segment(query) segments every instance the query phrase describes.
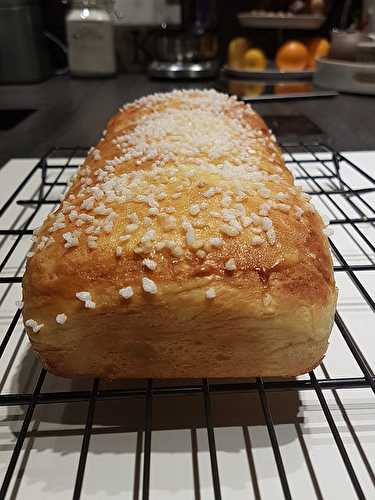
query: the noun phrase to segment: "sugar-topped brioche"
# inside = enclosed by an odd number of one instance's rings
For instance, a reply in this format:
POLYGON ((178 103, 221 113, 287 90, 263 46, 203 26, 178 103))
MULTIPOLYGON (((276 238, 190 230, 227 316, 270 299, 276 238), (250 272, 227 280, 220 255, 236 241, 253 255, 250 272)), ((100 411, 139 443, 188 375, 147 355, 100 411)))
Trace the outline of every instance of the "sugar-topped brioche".
POLYGON ((123 107, 110 121, 101 139, 74 176, 61 204, 36 233, 23 282, 25 325, 34 349, 50 371, 65 376, 91 375, 109 378, 138 377, 174 378, 183 377, 238 377, 295 375, 309 370, 319 363, 326 350, 336 302, 336 291, 325 225, 306 195, 296 186, 273 137, 261 119, 249 106, 218 92, 192 90, 150 95, 123 107))

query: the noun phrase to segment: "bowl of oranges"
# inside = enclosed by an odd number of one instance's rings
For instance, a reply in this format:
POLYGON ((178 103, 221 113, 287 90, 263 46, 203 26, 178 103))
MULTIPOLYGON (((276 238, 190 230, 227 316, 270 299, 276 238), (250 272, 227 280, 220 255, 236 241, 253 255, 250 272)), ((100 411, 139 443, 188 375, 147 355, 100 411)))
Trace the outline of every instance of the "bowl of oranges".
POLYGON ((328 55, 330 48, 330 44, 327 39, 320 37, 313 37, 302 42, 298 40, 288 40, 280 46, 276 52, 275 61, 268 60, 263 50, 257 47, 253 47, 247 38, 243 37, 236 37, 229 42, 228 51, 228 61, 223 70, 226 75, 236 78, 270 78, 279 79, 302 78, 311 79, 318 59, 328 55))

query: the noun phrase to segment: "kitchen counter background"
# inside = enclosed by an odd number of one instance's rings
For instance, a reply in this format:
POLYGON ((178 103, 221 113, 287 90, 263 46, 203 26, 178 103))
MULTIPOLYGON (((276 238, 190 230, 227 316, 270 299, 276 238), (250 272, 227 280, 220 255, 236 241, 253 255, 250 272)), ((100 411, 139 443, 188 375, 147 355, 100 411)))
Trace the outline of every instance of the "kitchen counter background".
MULTIPOLYGON (((214 86, 214 82, 175 82, 153 81, 143 74, 123 74, 114 79, 96 80, 72 79, 68 76, 56 77, 39 84, 27 85, 9 85, 0 87, 0 110, 9 109, 35 109, 36 111, 10 130, 0 130, 0 165, 12 157, 38 157, 54 146, 90 146, 96 142, 107 121, 122 104, 149 93, 171 90, 175 88, 208 88, 214 86)), ((339 150, 375 149, 375 97, 348 95, 343 94, 333 98, 298 100, 283 102, 263 102, 252 105, 262 115, 287 115, 304 114, 317 124, 330 139, 330 144, 339 150)))

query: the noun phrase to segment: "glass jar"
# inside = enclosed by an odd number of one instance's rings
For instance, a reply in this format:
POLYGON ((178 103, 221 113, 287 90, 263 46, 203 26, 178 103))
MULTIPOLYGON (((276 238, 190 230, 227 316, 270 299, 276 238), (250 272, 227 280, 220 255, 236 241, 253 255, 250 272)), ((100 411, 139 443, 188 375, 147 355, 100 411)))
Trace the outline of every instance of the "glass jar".
POLYGON ((72 76, 89 77, 111 76, 116 73, 116 66, 114 40, 114 28, 111 14, 112 0, 74 0, 71 8, 66 17, 66 25, 67 33, 69 66, 72 76))

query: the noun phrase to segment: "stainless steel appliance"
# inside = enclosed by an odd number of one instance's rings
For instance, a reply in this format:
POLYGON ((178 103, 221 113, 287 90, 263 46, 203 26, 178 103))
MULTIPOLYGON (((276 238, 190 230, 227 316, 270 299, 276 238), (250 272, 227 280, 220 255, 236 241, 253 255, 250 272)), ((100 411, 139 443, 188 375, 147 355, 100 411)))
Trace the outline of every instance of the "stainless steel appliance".
POLYGON ((40 0, 1 0, 0 5, 0 83, 30 83, 40 81, 48 77, 51 72, 50 60, 45 38, 43 32, 43 24, 40 4, 40 0))
POLYGON ((214 76, 218 70, 217 54, 218 46, 216 32, 216 0, 186 0, 181 2, 182 16, 181 26, 173 27, 163 24, 155 34, 154 53, 155 58, 149 68, 149 74, 154 77, 169 78, 200 78, 214 76))

